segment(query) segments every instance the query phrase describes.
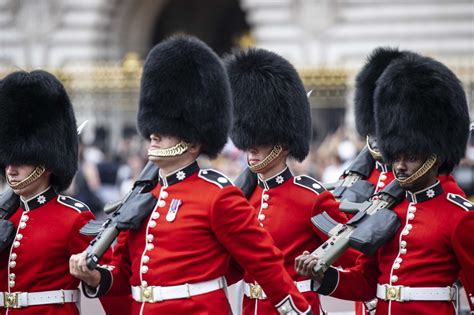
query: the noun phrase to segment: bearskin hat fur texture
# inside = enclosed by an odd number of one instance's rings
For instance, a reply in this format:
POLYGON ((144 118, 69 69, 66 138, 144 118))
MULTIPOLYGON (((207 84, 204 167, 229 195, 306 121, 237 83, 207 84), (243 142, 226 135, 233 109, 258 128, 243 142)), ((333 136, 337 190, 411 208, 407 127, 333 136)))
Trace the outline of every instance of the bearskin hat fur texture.
POLYGON ((308 155, 312 131, 311 126, 311 118, 309 102, 302 82, 295 69, 287 60, 272 52, 261 49, 251 49, 246 51, 242 51, 226 58, 226 66, 232 90, 234 105, 233 116, 234 120, 231 132, 231 138, 237 147, 242 150, 247 150, 254 146, 282 144, 288 145, 290 150, 290 156, 301 162, 308 155))
POLYGON ((0 166, 3 174, 7 165, 18 164, 24 164, 38 166, 43 166, 52 173, 51 184, 59 192, 66 189, 70 184, 77 170, 78 164, 78 138, 74 113, 70 100, 61 82, 48 72, 39 70, 31 72, 18 71, 10 74, 0 82, 0 116, 2 120, 0 127, 0 166))
POLYGON ((404 53, 395 48, 385 48, 381 47, 374 50, 368 58, 367 62, 358 74, 356 78, 355 87, 355 96, 354 101, 356 129, 361 136, 365 137, 369 135, 375 135, 374 100, 374 93, 376 86, 376 82, 387 66, 395 59, 401 56, 404 53))
POLYGON ((435 153, 443 163, 440 168, 439 172, 449 172, 458 164, 465 153, 469 132, 469 115, 465 93, 460 82, 454 73, 441 63, 430 58, 413 53, 406 53, 403 57, 393 61, 386 69, 378 80, 375 95, 375 105, 376 129, 379 147, 386 161, 392 161, 395 155, 400 152, 407 152, 424 156, 435 153))
POLYGON ((151 50, 146 59, 141 80, 141 88, 138 117, 138 129, 143 137, 148 138, 151 134, 156 133, 178 137, 186 142, 202 144, 201 153, 213 158, 219 153, 227 142, 231 119, 231 96, 229 82, 223 65, 219 58, 205 43, 194 37, 188 36, 174 36, 160 43, 151 50))

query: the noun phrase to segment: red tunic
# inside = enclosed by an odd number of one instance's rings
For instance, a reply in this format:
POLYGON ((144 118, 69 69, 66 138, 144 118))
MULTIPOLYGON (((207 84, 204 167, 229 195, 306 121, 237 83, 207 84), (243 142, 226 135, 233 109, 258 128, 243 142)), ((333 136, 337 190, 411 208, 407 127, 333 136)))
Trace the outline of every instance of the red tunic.
MULTIPOLYGON (((375 297, 377 283, 413 287, 444 287, 451 286, 458 277, 461 270, 466 272, 467 287, 474 285, 474 278, 472 274, 474 267, 474 245, 472 233, 465 233, 474 229, 474 221, 471 214, 468 210, 474 208, 469 202, 458 195, 445 192, 438 181, 435 185, 415 194, 407 193, 407 198, 394 208, 402 223, 396 235, 373 256, 361 255, 355 267, 340 272, 332 269, 320 290, 325 291, 329 289, 332 296, 344 299, 355 300, 369 300, 375 297), (330 288, 326 285, 331 282, 338 285, 330 288)), ((390 314, 394 315, 427 314, 454 314, 454 308, 451 302, 443 301, 414 301, 398 302, 379 299, 377 305, 377 315, 390 314)))
POLYGON ((392 171, 391 166, 391 165, 386 164, 376 161, 375 165, 370 175, 367 180, 368 181, 374 185, 375 189, 375 193, 379 192, 381 190, 386 186, 391 183, 391 182, 395 177, 392 171))
MULTIPOLYGON (((373 170, 371 174, 367 180, 375 185, 375 192, 379 192, 381 190, 395 179, 395 177, 392 170, 391 165, 387 164, 381 163, 377 161, 373 170)), ((437 177, 446 192, 448 192, 461 195, 461 196, 465 197, 465 195, 461 188, 458 185, 452 175, 440 175, 437 177)), ((363 315, 367 313, 367 308, 363 302, 356 302, 356 315, 363 315)))
MULTIPOLYGON (((0 256, 0 292, 34 292, 56 290, 73 290, 78 288, 79 280, 69 274, 69 259, 71 255, 82 252, 88 245, 91 239, 79 233, 80 228, 90 220, 93 219, 93 215, 83 203, 66 196, 59 196, 50 188, 25 202, 21 202, 20 207, 10 219, 17 228, 15 242, 11 248, 4 251, 0 256)), ((0 307, 0 315, 43 315, 80 314, 75 303, 67 303, 63 305, 59 304, 31 306, 19 309, 7 309, 0 307)))
MULTIPOLYGON (((305 176, 292 177, 291 171, 287 168, 280 173, 265 181, 259 178, 258 185, 249 200, 254 207, 259 210, 258 217, 261 224, 271 235, 276 245, 283 253, 285 260, 285 268, 295 282, 308 279, 297 274, 294 267, 295 258, 306 250, 312 252, 328 238, 311 223, 311 218, 325 210, 331 217, 339 222, 344 222, 348 219, 339 209, 339 204, 330 193, 325 190, 322 185, 312 178, 305 176)), ((243 306, 243 314, 277 314, 274 305, 267 300, 261 300, 251 299, 245 296, 243 306)), ((319 310, 319 298, 317 293, 312 292, 303 293, 313 310, 319 310)), ((343 264, 349 260, 352 266, 357 255, 354 251, 350 251, 338 262, 343 264)), ((247 271, 244 276, 244 281, 248 283, 254 283, 255 279, 247 271)))
MULTIPOLYGON (((297 308, 303 311, 309 310, 309 305, 297 290, 291 278, 285 271, 281 252, 274 246, 271 238, 264 228, 260 227, 254 208, 250 206, 240 190, 221 174, 211 170, 200 170, 196 162, 165 177, 160 176, 158 185, 154 188, 153 193, 158 200, 155 208, 141 228, 135 231, 130 230, 121 233, 126 234, 126 242, 117 246, 111 268, 112 283, 105 281, 101 282, 100 291, 109 289, 108 294, 130 292, 130 286, 168 286, 197 283, 217 278, 225 275, 228 269, 231 256, 243 267, 254 275, 267 293, 272 304, 276 305, 290 295, 297 308)), ((132 302, 132 314, 226 314, 231 311, 224 290, 218 290, 184 299, 174 299, 153 303, 132 302)))

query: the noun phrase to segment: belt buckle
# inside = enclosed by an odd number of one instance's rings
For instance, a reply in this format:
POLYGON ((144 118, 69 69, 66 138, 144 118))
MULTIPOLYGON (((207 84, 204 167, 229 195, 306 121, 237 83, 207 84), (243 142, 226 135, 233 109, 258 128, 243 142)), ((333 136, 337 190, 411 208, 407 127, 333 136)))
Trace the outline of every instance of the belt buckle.
POLYGON ((21 308, 20 304, 19 297, 20 292, 14 292, 12 293, 4 292, 4 307, 7 308, 15 308, 13 309, 21 308))
POLYGON ((253 299, 262 299, 263 297, 263 291, 260 285, 256 284, 249 284, 250 290, 250 298, 253 299))
POLYGON ((385 300, 401 302, 403 302, 403 300, 401 298, 401 291, 403 287, 404 286, 394 286, 386 285, 385 289, 385 300))
POLYGON ((140 294, 141 302, 147 302, 152 303, 154 302, 153 295, 153 287, 146 287, 140 286, 140 294))

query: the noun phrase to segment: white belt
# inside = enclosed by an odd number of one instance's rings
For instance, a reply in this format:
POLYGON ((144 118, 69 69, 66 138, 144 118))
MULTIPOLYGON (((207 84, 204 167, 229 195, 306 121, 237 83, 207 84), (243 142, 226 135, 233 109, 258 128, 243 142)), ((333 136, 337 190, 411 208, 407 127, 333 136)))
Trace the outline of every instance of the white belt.
POLYGON ((413 300, 420 301, 450 301, 454 299, 455 289, 451 287, 417 287, 393 286, 386 284, 382 285, 377 283, 377 297, 384 300, 388 300, 402 302, 413 300))
MULTIPOLYGON (((253 299, 265 300, 267 297, 265 293, 259 284, 255 284, 249 283, 244 282, 244 293, 248 298, 253 299)), ((311 280, 309 279, 305 280, 296 282, 295 283, 300 293, 312 291, 311 290, 311 280)))
POLYGON ((73 303, 78 302, 79 298, 78 290, 55 290, 53 291, 29 292, 15 292, 11 293, 5 292, 0 292, 0 307, 11 308, 19 308, 37 305, 56 304, 73 303))
POLYGON ((149 286, 145 287, 141 286, 132 286, 132 296, 135 301, 140 302, 146 302, 153 303, 166 300, 186 298, 214 291, 225 288, 227 285, 224 277, 220 277, 215 279, 207 281, 191 284, 187 284, 172 286, 149 286))

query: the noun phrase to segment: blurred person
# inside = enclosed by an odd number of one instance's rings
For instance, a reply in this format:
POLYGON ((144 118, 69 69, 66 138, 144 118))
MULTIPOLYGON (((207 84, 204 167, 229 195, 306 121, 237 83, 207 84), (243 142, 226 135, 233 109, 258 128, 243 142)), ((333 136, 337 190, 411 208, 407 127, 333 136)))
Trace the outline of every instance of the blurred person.
POLYGON ((447 191, 438 178, 437 174, 449 174, 464 155, 469 129, 469 116, 465 94, 459 81, 449 69, 435 60, 406 51, 402 56, 391 62, 377 80, 374 92, 374 102, 377 143, 384 159, 392 164, 395 177, 406 191, 406 199, 393 208, 403 223, 396 235, 378 250, 374 256, 361 255, 355 267, 340 271, 330 268, 323 277, 314 274, 315 257, 306 252, 296 259, 295 265, 300 274, 313 277, 313 288, 322 294, 329 294, 337 298, 367 300, 377 296, 376 314, 455 314, 453 299, 456 292, 452 286, 462 270, 468 297, 472 297, 474 285, 474 238, 471 232, 474 227, 474 205, 459 195, 447 191))
POLYGON ((103 209, 104 204, 102 201, 95 193, 99 188, 101 184, 96 164, 88 160, 84 159, 84 149, 85 145, 80 140, 79 147, 79 163, 78 170, 75 175, 71 184, 66 191, 66 193, 88 205, 90 209, 97 218, 104 216, 103 209))
POLYGON ((117 184, 119 187, 121 196, 125 196, 127 192, 129 192, 133 187, 133 186, 145 164, 145 162, 141 154, 136 153, 130 154, 128 158, 126 158, 126 164, 120 166, 117 172, 117 184))
POLYGON ((310 307, 285 270, 281 253, 273 244, 271 237, 258 223, 255 211, 237 188, 223 175, 211 169, 201 169, 196 161, 199 154, 215 158, 226 143, 230 124, 231 97, 227 75, 219 58, 205 43, 193 37, 177 36, 161 42, 151 50, 145 62, 141 83, 141 91, 138 118, 138 127, 142 136, 151 140, 148 152, 149 159, 160 167, 158 184, 151 192, 156 199, 156 206, 152 209, 138 209, 147 216, 137 230, 123 230, 119 236, 125 240, 119 244, 114 253, 114 261, 108 268, 86 269, 85 253, 70 258, 70 272, 83 281, 86 294, 91 298, 107 294, 112 295, 131 291, 133 297, 132 314, 228 314, 230 310, 225 291, 226 287, 224 276, 227 272, 231 257, 252 274, 264 287, 272 303, 281 314, 312 314, 310 307))
MULTIPOLYGON (((287 165, 289 159, 300 161, 304 160, 309 152, 311 136, 311 119, 309 102, 302 82, 293 66, 287 60, 272 52, 261 49, 252 49, 236 53, 225 60, 234 100, 233 118, 234 122, 231 131, 231 139, 238 148, 246 152, 248 168, 257 175, 258 184, 248 200, 258 211, 259 224, 269 232, 278 248, 283 252, 286 270, 315 312, 320 309, 319 296, 311 290, 309 278, 298 275, 294 269, 294 259, 304 250, 313 251, 328 238, 311 224, 311 218, 325 210, 341 223, 348 219, 343 213, 338 211, 338 204, 332 195, 317 181, 306 175, 293 176, 287 165)), ((275 304, 267 298, 266 289, 262 289, 259 279, 249 270, 245 270, 243 287, 244 291, 243 314, 276 314, 275 304)), ((352 256, 351 263, 356 259, 352 256)))

